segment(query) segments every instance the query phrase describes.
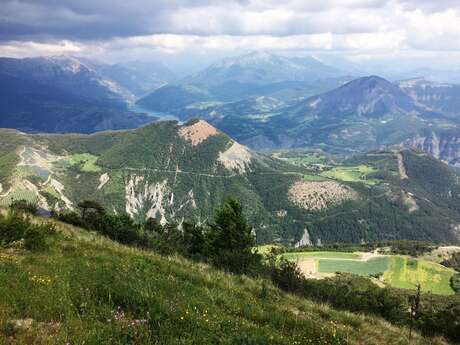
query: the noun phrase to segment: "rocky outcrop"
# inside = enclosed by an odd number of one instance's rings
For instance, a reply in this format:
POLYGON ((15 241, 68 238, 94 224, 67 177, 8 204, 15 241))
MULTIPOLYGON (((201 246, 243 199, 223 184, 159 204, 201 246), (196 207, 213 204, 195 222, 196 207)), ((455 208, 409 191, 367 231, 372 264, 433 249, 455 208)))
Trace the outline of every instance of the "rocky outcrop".
POLYGON ((404 142, 404 146, 423 151, 436 158, 456 166, 460 166, 460 131, 447 131, 441 132, 429 131, 418 135, 404 142))

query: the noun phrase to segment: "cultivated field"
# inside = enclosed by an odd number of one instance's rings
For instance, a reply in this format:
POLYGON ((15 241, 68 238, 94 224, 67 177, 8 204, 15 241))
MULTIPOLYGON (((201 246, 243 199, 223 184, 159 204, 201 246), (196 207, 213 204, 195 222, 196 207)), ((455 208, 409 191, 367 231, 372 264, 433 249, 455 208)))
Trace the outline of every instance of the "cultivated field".
POLYGON ((378 170, 374 168, 366 165, 360 165, 356 166, 342 166, 336 167, 330 170, 322 172, 321 175, 325 177, 337 180, 349 182, 361 182, 372 185, 377 183, 378 181, 372 179, 368 179, 366 176, 377 171, 378 170))
POLYGON ((372 253, 323 252, 301 252, 297 253, 284 253, 283 257, 292 261, 296 261, 298 265, 307 277, 316 278, 322 278, 330 276, 338 272, 352 273, 363 276, 379 275, 381 282, 393 287, 407 289, 415 289, 420 282, 422 291, 436 294, 447 295, 454 293, 450 285, 449 281, 454 271, 436 263, 423 260, 400 256, 385 256, 372 253))

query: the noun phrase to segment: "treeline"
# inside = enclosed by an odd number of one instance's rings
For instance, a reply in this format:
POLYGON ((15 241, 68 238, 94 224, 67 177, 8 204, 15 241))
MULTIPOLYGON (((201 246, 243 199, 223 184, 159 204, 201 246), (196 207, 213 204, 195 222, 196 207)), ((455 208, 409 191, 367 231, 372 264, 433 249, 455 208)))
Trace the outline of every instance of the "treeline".
POLYGON ((388 241, 379 241, 368 243, 359 244, 351 243, 341 243, 327 244, 312 246, 304 246, 296 248, 288 247, 281 247, 277 248, 278 253, 287 252, 305 252, 326 251, 349 252, 367 252, 377 250, 377 249, 388 254, 399 255, 407 255, 417 257, 427 254, 438 247, 436 244, 424 241, 400 240, 392 240, 388 241))
POLYGON ((255 274, 261 270, 261 256, 253 251, 255 239, 252 233, 252 229, 243 215, 243 209, 240 203, 233 198, 229 198, 223 205, 215 211, 213 221, 205 224, 199 224, 187 221, 180 224, 173 223, 161 224, 155 218, 150 218, 141 224, 136 223, 126 215, 109 214, 99 203, 92 201, 83 201, 78 204, 79 212, 54 212, 52 216, 61 221, 94 231, 121 243, 146 249, 150 249, 164 255, 178 254, 194 260, 206 262, 233 273, 242 274, 255 274))

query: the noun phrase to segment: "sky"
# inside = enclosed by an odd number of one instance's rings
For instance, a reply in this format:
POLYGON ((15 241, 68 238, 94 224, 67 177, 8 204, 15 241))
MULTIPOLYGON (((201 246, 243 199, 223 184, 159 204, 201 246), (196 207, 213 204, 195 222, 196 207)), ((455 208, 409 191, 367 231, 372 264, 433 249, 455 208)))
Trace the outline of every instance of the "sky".
POLYGON ((405 68, 423 66, 446 68, 460 68, 460 0, 169 0, 0 0, 0 55, 15 57, 70 54, 113 63, 134 60, 148 61, 159 60, 165 62, 171 69, 197 69, 226 56, 233 56, 250 51, 266 51, 293 56, 312 55, 330 63, 345 65, 349 63, 376 68, 405 68))

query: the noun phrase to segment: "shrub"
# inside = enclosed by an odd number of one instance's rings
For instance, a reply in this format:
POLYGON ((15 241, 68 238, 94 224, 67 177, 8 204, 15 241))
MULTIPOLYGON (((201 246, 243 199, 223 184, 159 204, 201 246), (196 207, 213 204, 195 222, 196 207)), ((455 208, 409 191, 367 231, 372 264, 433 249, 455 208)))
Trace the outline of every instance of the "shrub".
POLYGON ((303 293, 304 288, 306 279, 299 268, 296 263, 287 260, 282 258, 278 266, 273 264, 271 274, 272 282, 280 288, 286 291, 291 292, 303 293))
POLYGON ((51 235, 55 233, 55 227, 51 224, 33 224, 29 218, 20 212, 11 210, 6 216, 0 216, 0 243, 4 245, 8 245, 18 241, 24 241, 24 247, 29 250, 43 250, 47 248, 47 240, 51 235))
POLYGON ((40 251, 44 250, 48 248, 47 238, 56 232, 54 225, 50 224, 41 224, 37 225, 32 225, 28 227, 24 234, 24 245, 26 249, 36 251, 40 251))
POLYGON ((16 200, 18 201, 13 201, 10 206, 11 209, 21 212, 28 213, 33 215, 37 214, 38 210, 38 208, 36 204, 29 202, 25 200, 16 200))

